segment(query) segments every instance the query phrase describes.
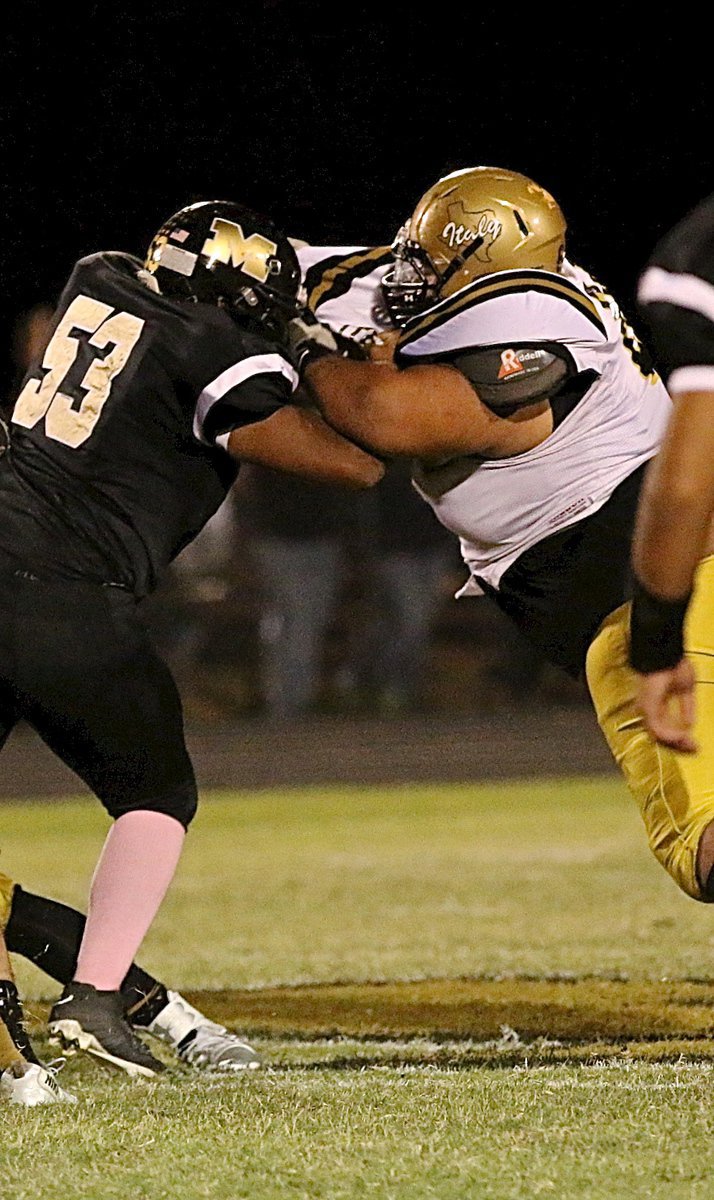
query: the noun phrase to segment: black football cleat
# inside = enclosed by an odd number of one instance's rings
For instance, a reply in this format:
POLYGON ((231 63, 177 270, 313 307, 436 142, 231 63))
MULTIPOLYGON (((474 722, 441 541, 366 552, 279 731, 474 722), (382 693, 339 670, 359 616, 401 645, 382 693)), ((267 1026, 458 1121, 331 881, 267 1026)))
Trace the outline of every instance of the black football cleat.
POLYGON ((50 1039, 69 1051, 81 1049, 133 1076, 152 1077, 164 1070, 164 1065, 153 1056, 143 1043, 134 1033, 125 1016, 125 1001, 119 991, 99 991, 89 984, 72 982, 65 986, 62 995, 52 1008, 48 1024, 50 1039))

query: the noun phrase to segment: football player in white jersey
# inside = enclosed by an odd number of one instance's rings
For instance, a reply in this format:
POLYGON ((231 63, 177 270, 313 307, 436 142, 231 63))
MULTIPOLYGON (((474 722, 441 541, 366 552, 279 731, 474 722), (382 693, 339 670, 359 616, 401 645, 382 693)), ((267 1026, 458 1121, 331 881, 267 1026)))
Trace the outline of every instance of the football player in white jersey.
POLYGON ((318 251, 300 251, 309 301, 318 317, 343 335, 355 327, 363 344, 369 323, 384 342, 385 306, 399 332, 393 363, 354 362, 336 354, 327 329, 297 320, 291 330, 304 381, 316 404, 336 429, 379 455, 413 457, 415 484, 444 524, 458 536, 470 576, 460 595, 487 593, 550 660, 574 674, 585 674, 600 725, 640 807, 653 852, 686 894, 701 900, 714 899, 709 880, 714 853, 703 833, 714 820, 714 807, 695 755, 688 764, 659 750, 645 731, 635 703, 636 676, 629 664, 630 551, 636 507, 645 466, 658 450, 672 408, 668 394, 615 300, 588 273, 565 258, 565 219, 555 199, 530 179, 508 170, 478 166, 446 176, 426 192, 393 244, 394 263, 383 263, 383 250, 323 250, 324 278, 320 280, 318 251))
POLYGON ((714 445, 714 196, 708 197, 678 223, 657 246, 639 282, 638 300, 663 367, 675 409, 659 456, 648 476, 640 506, 633 553, 636 583, 633 601, 631 661, 640 673, 638 698, 648 729, 663 744, 690 754, 706 746, 706 730, 714 726, 714 699, 711 687, 712 612, 705 582, 713 569, 714 445))

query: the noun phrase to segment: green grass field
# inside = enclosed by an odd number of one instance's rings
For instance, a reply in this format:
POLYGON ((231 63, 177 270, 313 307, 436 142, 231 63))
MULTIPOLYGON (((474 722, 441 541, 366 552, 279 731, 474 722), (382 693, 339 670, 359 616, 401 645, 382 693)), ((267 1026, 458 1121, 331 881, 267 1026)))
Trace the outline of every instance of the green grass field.
MULTIPOLYGON (((199 1076, 175 1065, 158 1083, 132 1083, 92 1062, 70 1059, 61 1080, 82 1099, 76 1109, 0 1110, 0 1194, 4 1200, 285 1197, 346 1198, 669 1197, 714 1197, 714 988, 710 986, 714 912, 683 898, 650 856, 636 811, 617 778, 468 786, 318 789, 205 796, 175 883, 141 956, 143 963, 214 1016, 249 1034, 264 1055, 265 1070, 232 1081, 199 1076)), ((33 888, 81 906, 107 820, 92 802, 4 805, 0 810, 0 869, 33 888)), ((38 1024, 59 987, 18 960, 18 978, 38 1024)))

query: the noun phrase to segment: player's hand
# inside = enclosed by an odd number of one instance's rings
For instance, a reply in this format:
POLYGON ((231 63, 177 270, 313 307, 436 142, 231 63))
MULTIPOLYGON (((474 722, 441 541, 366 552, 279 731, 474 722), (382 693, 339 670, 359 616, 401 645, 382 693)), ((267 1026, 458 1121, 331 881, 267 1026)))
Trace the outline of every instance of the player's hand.
POLYGON ((330 329, 305 310, 301 316, 294 317, 287 325, 287 334, 289 347, 300 370, 312 358, 316 358, 328 353, 338 353, 338 345, 330 329))
POLYGON ((365 348, 371 361, 385 363, 392 363, 397 342, 399 338, 399 331, 388 330, 376 333, 365 342, 365 348))
POLYGON ((685 753, 694 753, 698 749, 692 734, 695 717, 695 676, 693 667, 686 658, 682 658, 673 668, 637 676, 637 703, 648 731, 657 742, 672 749, 685 753))

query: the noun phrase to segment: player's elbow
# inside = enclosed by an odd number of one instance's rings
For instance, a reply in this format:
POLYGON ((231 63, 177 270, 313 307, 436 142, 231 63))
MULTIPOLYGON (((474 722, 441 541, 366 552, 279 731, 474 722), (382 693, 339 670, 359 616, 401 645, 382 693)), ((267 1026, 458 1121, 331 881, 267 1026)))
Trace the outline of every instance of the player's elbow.
POLYGON ((364 490, 376 485, 384 477, 385 467, 383 462, 369 454, 363 452, 355 461, 345 465, 342 482, 345 486, 360 490, 364 490))

